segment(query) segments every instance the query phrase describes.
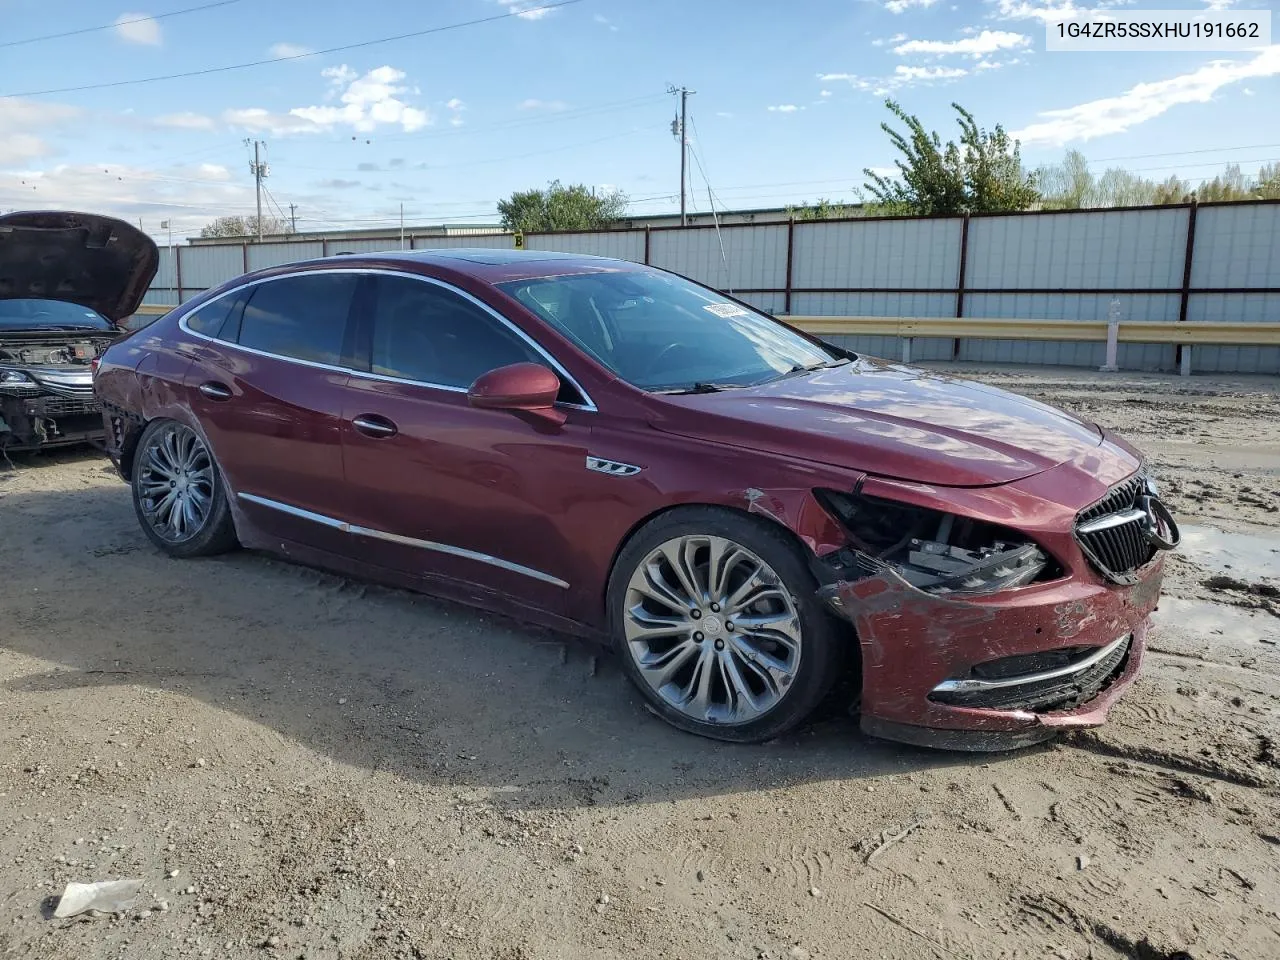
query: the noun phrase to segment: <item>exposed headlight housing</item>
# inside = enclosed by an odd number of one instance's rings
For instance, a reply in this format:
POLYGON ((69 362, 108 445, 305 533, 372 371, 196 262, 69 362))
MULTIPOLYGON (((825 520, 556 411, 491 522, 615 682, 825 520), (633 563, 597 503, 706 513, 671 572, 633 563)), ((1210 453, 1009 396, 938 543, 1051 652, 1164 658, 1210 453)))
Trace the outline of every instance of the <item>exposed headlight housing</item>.
POLYGON ((37 382, 23 371, 0 369, 0 389, 7 388, 18 391, 30 390, 38 388, 37 382))
POLYGON ((867 577, 889 568, 918 589, 934 594, 967 593, 990 593, 1057 577, 1061 571, 1051 557, 1026 536, 1008 528, 947 513, 880 499, 821 489, 816 495, 845 528, 851 545, 830 558, 837 564, 855 568, 867 577))

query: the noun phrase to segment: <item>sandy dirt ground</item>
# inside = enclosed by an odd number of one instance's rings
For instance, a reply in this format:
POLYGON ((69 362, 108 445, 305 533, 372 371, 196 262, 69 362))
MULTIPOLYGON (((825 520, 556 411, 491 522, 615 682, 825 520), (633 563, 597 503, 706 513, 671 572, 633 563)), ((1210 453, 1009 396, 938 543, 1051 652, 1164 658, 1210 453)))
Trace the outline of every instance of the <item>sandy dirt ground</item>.
POLYGON ((0 466, 0 951, 7 958, 589 958, 1259 958, 1280 956, 1280 391, 1276 380, 985 370, 972 375, 1071 408, 1123 432, 1149 453, 1188 535, 1171 568, 1145 673, 1102 730, 1016 754, 974 756, 924 751, 866 739, 839 709, 786 740, 744 749, 677 734, 646 712, 611 658, 549 634, 425 598, 364 586, 246 552, 196 563, 164 559, 138 531, 126 487, 94 453, 61 453, 0 466), (143 878, 143 893, 128 914, 55 921, 50 909, 67 881, 143 878))

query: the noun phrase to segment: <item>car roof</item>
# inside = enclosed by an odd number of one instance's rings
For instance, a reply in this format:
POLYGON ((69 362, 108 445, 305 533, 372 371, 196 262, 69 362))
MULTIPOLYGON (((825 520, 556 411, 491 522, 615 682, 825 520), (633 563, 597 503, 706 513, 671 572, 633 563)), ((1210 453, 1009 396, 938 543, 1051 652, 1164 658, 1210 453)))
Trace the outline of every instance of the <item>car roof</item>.
POLYGON ((488 283, 587 273, 647 270, 644 265, 620 259, 550 251, 526 251, 497 248, 441 248, 437 249, 404 251, 400 250, 339 254, 319 260, 307 261, 308 266, 350 265, 355 264, 400 267, 417 272, 423 268, 434 268, 443 272, 471 276, 488 283))

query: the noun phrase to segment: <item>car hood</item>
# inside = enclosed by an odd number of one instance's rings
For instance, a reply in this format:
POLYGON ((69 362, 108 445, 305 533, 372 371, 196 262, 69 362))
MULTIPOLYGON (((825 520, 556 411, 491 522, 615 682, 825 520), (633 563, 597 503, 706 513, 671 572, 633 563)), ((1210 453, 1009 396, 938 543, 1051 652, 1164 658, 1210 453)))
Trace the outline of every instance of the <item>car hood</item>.
POLYGON ((1034 475, 1096 449, 1103 442, 1099 428, 1051 406, 995 388, 931 372, 878 360, 860 359, 848 364, 807 374, 795 374, 764 385, 715 393, 663 396, 652 425, 659 430, 842 467, 880 476, 951 486, 988 486, 1034 475))
POLYGON ((39 211, 0 215, 0 299, 45 299, 74 303, 93 310, 119 324, 136 311, 157 270, 160 257, 155 243, 136 227, 122 221, 94 214, 39 211))

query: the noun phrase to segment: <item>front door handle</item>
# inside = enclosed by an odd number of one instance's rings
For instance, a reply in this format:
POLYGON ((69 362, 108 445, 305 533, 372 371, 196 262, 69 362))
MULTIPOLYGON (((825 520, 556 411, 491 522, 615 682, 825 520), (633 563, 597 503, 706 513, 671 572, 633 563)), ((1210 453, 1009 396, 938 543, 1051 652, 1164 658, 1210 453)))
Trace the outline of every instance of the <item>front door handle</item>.
POLYGON ((231 389, 222 383, 216 382, 207 382, 200 385, 198 389, 204 396, 212 400, 219 401, 223 401, 231 399, 232 395, 231 389))
POLYGON ((362 414, 352 419, 352 424, 357 431, 369 437, 377 439, 393 437, 398 433, 398 429, 392 421, 384 417, 374 414, 362 414))

